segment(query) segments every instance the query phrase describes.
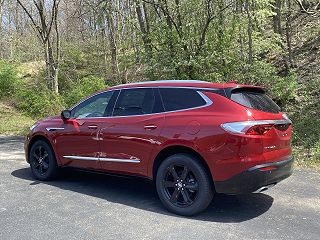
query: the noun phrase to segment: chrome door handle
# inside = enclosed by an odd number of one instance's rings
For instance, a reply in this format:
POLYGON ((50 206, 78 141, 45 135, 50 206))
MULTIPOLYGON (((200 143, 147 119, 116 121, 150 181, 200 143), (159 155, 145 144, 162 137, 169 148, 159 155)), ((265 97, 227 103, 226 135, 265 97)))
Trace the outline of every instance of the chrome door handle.
POLYGON ((155 125, 148 125, 144 126, 144 129, 147 130, 152 130, 157 128, 157 126, 155 125))
POLYGON ((99 127, 96 125, 89 125, 88 128, 91 129, 97 129, 99 127))

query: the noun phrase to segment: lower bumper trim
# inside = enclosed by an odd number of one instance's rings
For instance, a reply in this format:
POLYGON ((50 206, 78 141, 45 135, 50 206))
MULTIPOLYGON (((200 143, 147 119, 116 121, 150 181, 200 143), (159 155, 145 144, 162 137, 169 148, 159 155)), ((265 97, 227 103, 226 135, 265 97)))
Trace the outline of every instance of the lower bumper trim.
POLYGON ((214 183, 216 192, 220 193, 236 195, 237 194, 243 194, 247 193, 260 192, 264 191, 278 183, 291 175, 293 170, 293 164, 295 158, 291 157, 287 159, 282 161, 268 163, 255 166, 228 179, 224 181, 215 181, 214 183), (268 167, 276 167, 272 170, 268 171, 260 170, 261 168, 265 168, 268 167))

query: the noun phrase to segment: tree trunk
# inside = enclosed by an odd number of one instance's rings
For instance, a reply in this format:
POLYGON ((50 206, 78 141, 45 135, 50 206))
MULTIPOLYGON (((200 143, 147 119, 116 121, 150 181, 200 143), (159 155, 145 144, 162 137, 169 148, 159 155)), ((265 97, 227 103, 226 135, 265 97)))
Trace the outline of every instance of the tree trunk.
POLYGON ((288 8, 286 16, 286 39, 287 43, 288 57, 288 61, 290 68, 293 64, 292 46, 291 43, 291 9, 291 0, 287 0, 287 6, 288 8))
MULTIPOLYGON (((106 15, 107 18, 108 30, 109 43, 111 56, 111 65, 113 78, 115 78, 117 82, 119 78, 119 72, 117 58, 117 49, 115 37, 115 31, 113 17, 109 9, 106 15)), ((125 83, 125 79, 122 79, 122 83, 125 83)))
POLYGON ((218 40, 219 44, 218 45, 218 49, 220 56, 220 60, 224 77, 228 76, 227 75, 226 67, 226 63, 224 53, 224 46, 225 22, 225 18, 223 10, 225 6, 224 4, 224 0, 219 0, 218 5, 218 20, 219 24, 218 29, 218 40))
POLYGON ((1 35, 2 27, 2 20, 3 10, 4 0, 0 0, 0 33, 1 35))
POLYGON ((250 5, 250 1, 248 0, 246 0, 246 10, 248 21, 248 27, 247 31, 248 35, 248 63, 251 64, 253 63, 253 56, 252 39, 252 21, 250 5))
POLYGON ((282 35, 281 20, 281 0, 276 0, 274 4, 275 12, 277 14, 273 16, 273 24, 274 32, 279 34, 282 35))
MULTIPOLYGON (((135 1, 135 7, 139 25, 142 36, 142 40, 144 45, 146 55, 148 56, 148 59, 150 59, 152 54, 151 42, 149 37, 149 33, 148 28, 149 30, 147 15, 146 13, 143 18, 143 15, 142 10, 140 4, 141 3, 136 0, 135 1)), ((145 14, 146 10, 145 5, 143 4, 142 6, 145 14)))
POLYGON ((46 63, 47 73, 47 85, 49 89, 57 93, 58 93, 59 89, 58 88, 58 69, 56 65, 56 63, 54 59, 53 50, 51 43, 49 41, 44 44, 45 52, 46 63))
POLYGON ((38 16, 35 18, 33 17, 32 10, 28 10, 25 5, 22 4, 20 0, 17 0, 18 4, 22 7, 23 11, 27 14, 32 23, 32 25, 36 33, 38 38, 42 44, 45 57, 47 73, 46 80, 48 88, 53 91, 57 93, 59 92, 58 79, 58 73, 60 53, 60 40, 58 28, 58 23, 57 19, 58 11, 58 6, 61 0, 52 0, 52 7, 50 15, 48 15, 46 9, 44 0, 38 0, 33 2, 35 7, 36 7, 38 16), (54 41, 54 36, 56 43, 55 47, 53 47, 54 41), (55 29, 55 36, 52 29, 54 27, 55 29))

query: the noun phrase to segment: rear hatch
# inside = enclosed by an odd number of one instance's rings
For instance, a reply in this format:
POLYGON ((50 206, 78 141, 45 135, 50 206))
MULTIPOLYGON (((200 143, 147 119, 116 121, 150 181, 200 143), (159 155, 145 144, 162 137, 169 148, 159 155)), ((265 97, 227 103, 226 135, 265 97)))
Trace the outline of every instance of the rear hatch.
POLYGON ((247 127, 246 133, 250 135, 255 135, 260 138, 263 145, 262 148, 264 158, 264 162, 272 162, 285 160, 291 157, 292 124, 286 115, 282 113, 280 107, 268 96, 266 94, 264 90, 260 88, 242 88, 232 89, 229 93, 230 99, 235 102, 246 107, 248 113, 256 121, 252 121, 252 126, 247 127))

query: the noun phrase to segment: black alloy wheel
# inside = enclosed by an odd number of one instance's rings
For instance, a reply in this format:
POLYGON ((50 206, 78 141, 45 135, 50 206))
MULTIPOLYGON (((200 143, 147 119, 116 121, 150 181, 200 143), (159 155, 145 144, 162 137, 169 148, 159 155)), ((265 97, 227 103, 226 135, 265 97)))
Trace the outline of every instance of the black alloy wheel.
POLYGON ((36 149, 34 149, 33 154, 31 160, 31 164, 33 164, 33 167, 38 174, 43 175, 48 171, 49 167, 49 161, 48 156, 49 156, 47 152, 42 145, 38 145, 36 149))
POLYGON ((32 146, 29 153, 29 161, 31 170, 35 178, 39 180, 51 180, 55 178, 58 174, 59 168, 57 164, 55 156, 53 151, 51 147, 46 141, 42 140, 37 140, 32 146))
POLYGON ((164 160, 157 171, 156 182, 157 191, 160 199, 166 208, 170 211, 180 215, 190 216, 198 213, 206 209, 211 202, 213 197, 214 191, 210 174, 200 161, 195 157, 191 155, 182 153, 184 154, 176 154, 171 156, 164 160))
POLYGON ((199 187, 197 180, 192 170, 187 167, 189 166, 183 165, 176 165, 174 164, 167 168, 166 175, 162 183, 165 193, 167 197, 171 203, 178 207, 186 207, 192 205, 196 199, 199 187))

